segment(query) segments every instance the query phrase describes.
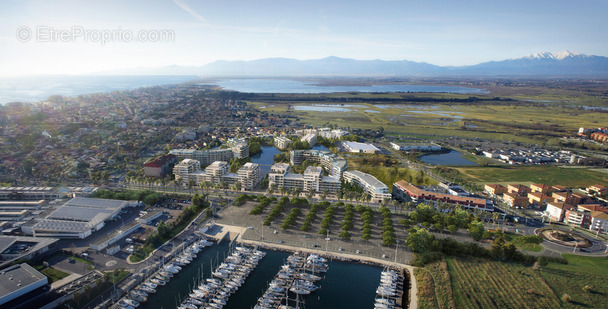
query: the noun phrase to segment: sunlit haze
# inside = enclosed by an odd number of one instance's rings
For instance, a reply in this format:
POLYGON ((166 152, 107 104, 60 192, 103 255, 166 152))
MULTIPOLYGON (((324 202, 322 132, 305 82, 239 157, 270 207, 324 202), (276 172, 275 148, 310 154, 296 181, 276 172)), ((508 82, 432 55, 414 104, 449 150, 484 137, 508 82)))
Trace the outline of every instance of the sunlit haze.
POLYGON ((608 8, 607 1, 586 1, 582 3, 567 1, 270 1, 195 1, 191 0, 155 1, 81 1, 71 0, 49 1, 1 1, 0 6, 0 76, 38 74, 81 74, 131 68, 176 65, 200 66, 217 60, 248 60, 272 57, 312 59, 334 56, 358 59, 410 60, 435 64, 458 66, 525 56, 536 52, 569 50, 585 54, 608 56, 608 33, 605 29, 605 19, 608 8), (148 36, 141 42, 135 42, 135 37, 143 32, 148 36))

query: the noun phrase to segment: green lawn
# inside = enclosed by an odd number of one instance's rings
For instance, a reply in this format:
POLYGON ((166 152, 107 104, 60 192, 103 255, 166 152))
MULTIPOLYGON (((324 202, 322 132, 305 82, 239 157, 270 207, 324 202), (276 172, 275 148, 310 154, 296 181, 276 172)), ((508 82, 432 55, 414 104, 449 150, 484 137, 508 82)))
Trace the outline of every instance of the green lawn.
POLYGON ((577 256, 569 254, 564 254, 563 257, 569 261, 567 265, 552 263, 542 268, 542 276, 560 298, 564 294, 568 294, 572 298, 572 302, 562 304, 566 308, 606 308, 608 291, 608 285, 606 284, 608 276, 608 258, 598 258, 577 256), (584 290, 584 286, 590 286, 589 292, 584 290))
POLYGON ((49 283, 55 282, 68 276, 70 275, 62 271, 55 269, 51 267, 47 267, 42 270, 41 273, 47 276, 49 281, 49 283))

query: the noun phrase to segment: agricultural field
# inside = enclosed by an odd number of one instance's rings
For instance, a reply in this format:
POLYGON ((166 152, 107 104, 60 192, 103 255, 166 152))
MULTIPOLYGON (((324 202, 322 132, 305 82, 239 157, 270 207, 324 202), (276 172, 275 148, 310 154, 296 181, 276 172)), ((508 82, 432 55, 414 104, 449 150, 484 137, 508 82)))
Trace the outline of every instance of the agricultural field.
POLYGON ((608 259, 584 257, 564 254, 567 264, 550 263, 546 266, 532 267, 473 258, 448 258, 428 265, 415 271, 419 289, 419 308, 426 308, 581 308, 604 308, 608 289, 605 283, 608 272, 608 259))
POLYGON ((599 184, 608 185, 608 174, 585 168, 563 168, 555 166, 469 166, 456 169, 479 184, 498 183, 505 185, 511 183, 520 183, 529 185, 531 183, 543 183, 549 185, 561 185, 571 187, 584 187, 595 184, 599 184))

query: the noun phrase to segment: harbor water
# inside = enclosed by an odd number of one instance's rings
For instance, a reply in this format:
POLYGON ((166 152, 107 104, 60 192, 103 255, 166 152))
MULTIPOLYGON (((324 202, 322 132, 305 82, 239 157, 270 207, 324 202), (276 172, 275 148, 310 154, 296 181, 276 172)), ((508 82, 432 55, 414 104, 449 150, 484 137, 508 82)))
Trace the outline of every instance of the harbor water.
MULTIPOLYGON (((330 261, 328 271, 323 278, 316 283, 321 287, 316 291, 303 297, 303 308, 343 308, 362 309, 373 308, 376 290, 378 286, 382 268, 357 263, 338 261, 330 261)), ((202 278, 210 278, 212 269, 227 256, 229 249, 229 241, 224 241, 219 244, 204 248, 193 262, 186 266, 168 282, 166 286, 159 286, 156 293, 149 295, 148 301, 141 304, 140 308, 155 308, 174 309, 189 294, 193 286, 199 283, 202 274, 202 278)), ((259 297, 263 295, 269 284, 291 253, 269 250, 262 250, 267 253, 243 284, 230 298, 224 307, 228 309, 242 309, 254 307, 259 297)))

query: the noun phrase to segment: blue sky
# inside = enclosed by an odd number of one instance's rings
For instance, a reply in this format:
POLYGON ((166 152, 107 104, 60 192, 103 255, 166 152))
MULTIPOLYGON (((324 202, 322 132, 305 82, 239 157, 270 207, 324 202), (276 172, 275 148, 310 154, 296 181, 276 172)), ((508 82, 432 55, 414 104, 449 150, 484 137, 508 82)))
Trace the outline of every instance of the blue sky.
POLYGON ((519 57, 542 51, 556 52, 566 50, 587 54, 608 56, 608 32, 605 28, 605 19, 608 14, 608 1, 591 1, 577 2, 557 0, 511 1, 432 1, 302 1, 280 0, 233 1, 227 0, 84 1, 68 0, 47 1, 35 0, 5 0, 0 3, 0 75, 51 74, 77 74, 127 68, 172 65, 201 65, 218 60, 247 60, 271 57, 313 59, 334 56, 358 59, 410 60, 441 65, 469 65, 487 61, 519 57), (124 33, 171 34, 167 40, 135 42, 124 33), (111 40, 102 44, 96 35, 115 33, 111 40), (49 39, 49 28, 67 37, 49 39))

